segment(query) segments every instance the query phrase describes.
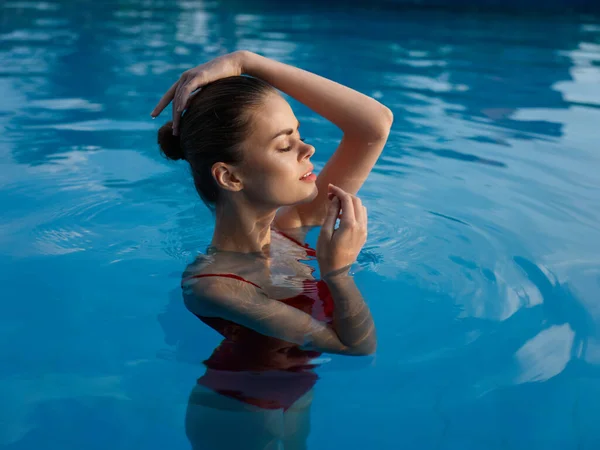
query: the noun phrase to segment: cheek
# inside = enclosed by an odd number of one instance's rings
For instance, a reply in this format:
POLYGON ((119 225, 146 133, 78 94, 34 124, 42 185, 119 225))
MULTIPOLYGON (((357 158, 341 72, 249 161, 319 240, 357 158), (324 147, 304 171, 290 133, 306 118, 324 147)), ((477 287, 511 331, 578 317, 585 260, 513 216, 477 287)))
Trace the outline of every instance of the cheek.
POLYGON ((296 191, 301 187, 300 182, 297 178, 299 169, 296 162, 277 161, 267 164, 263 164, 259 167, 255 167, 255 173, 253 173, 253 182, 254 190, 259 191, 272 198, 295 201, 296 191))
POLYGON ((296 173, 288 168, 279 166, 263 172, 260 177, 260 182, 264 188, 272 193, 276 196, 285 196, 288 192, 292 193, 296 185, 296 173))
POLYGON ((292 157, 288 158, 281 157, 271 160, 265 161, 257 166, 257 171, 252 174, 256 176, 259 182, 264 185, 280 185, 283 183, 287 184, 292 183, 297 178, 298 164, 292 157))

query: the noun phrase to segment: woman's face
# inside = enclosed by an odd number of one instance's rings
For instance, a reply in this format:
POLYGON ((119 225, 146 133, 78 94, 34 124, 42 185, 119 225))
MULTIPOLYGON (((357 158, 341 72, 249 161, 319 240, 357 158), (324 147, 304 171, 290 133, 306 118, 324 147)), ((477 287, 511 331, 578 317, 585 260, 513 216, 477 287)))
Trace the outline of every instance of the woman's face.
POLYGON ((314 169, 310 159, 316 150, 312 145, 302 142, 298 127, 298 121, 286 100, 278 94, 268 94, 262 107, 254 113, 252 131, 244 145, 244 161, 241 168, 244 190, 247 196, 253 200, 270 204, 276 207, 308 202, 314 199, 318 192, 313 176, 301 181, 301 176, 314 169))

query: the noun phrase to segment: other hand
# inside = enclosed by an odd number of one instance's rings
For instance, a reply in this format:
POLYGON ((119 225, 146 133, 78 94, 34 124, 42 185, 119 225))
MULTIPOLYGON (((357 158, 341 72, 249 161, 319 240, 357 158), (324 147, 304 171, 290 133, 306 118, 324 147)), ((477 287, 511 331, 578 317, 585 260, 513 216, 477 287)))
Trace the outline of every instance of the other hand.
POLYGON ((322 277, 328 273, 341 269, 352 264, 356 259, 367 238, 367 210, 358 197, 350 194, 338 187, 330 184, 328 196, 330 200, 326 217, 318 237, 316 253, 322 277), (336 221, 341 212, 339 228, 334 229, 336 221))

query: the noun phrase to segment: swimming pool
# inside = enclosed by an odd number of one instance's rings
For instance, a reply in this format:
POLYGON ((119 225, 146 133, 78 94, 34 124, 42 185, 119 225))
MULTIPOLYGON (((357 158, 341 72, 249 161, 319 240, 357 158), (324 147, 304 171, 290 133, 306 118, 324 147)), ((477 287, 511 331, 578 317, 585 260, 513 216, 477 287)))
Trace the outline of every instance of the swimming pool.
MULTIPOLYGON (((368 301, 378 326, 379 348, 375 358, 323 357, 312 410, 308 448, 443 449, 600 449, 600 228, 600 157, 596 143, 600 112, 600 23, 596 15, 511 15, 433 10, 324 8, 317 5, 252 7, 241 2, 62 2, 4 2, 0 7, 0 208, 0 248, 2 313, 0 317, 0 449, 189 449, 183 423, 188 396, 219 337, 183 309, 179 285, 182 268, 211 241, 213 220, 196 195, 185 165, 165 162, 156 147, 156 131, 169 114, 152 121, 148 113, 179 72, 228 50, 247 49, 318 73, 379 99, 395 112, 395 124, 385 151, 359 195, 369 208, 370 236, 355 268, 355 279, 368 301)), ((336 128, 297 103, 292 103, 307 138, 318 149, 313 159, 318 172, 341 137, 336 128)))

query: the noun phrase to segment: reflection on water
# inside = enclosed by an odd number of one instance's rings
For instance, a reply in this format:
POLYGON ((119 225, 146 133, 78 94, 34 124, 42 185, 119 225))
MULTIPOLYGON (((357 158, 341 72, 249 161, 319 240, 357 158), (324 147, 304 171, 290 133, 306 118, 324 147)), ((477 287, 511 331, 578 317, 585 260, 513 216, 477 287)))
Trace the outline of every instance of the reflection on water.
MULTIPOLYGON (((337 356, 319 369, 310 418, 309 449, 334 440, 339 448, 597 448, 600 440, 595 424, 600 413, 600 350, 598 294, 600 290, 600 159, 595 144, 595 128, 600 118, 600 29, 597 15, 551 15, 543 16, 327 6, 307 2, 285 5, 227 0, 206 2, 111 1, 105 2, 50 0, 46 2, 5 2, 0 5, 0 240, 4 298, 9 298, 0 320, 1 347, 0 392, 9 393, 0 417, 0 445, 13 449, 44 447, 56 442, 56 448, 188 448, 184 422, 189 398, 207 397, 190 391, 219 338, 183 309, 177 287, 182 267, 207 245, 212 234, 211 216, 198 200, 186 167, 165 162, 156 148, 155 131, 169 113, 152 122, 148 114, 161 94, 183 70, 227 51, 244 48, 311 70, 374 96, 393 109, 396 121, 386 150, 360 194, 370 211, 369 239, 358 261, 356 280, 368 300, 378 326, 380 344, 376 360, 365 364, 337 356), (98 423, 111 432, 98 434, 98 423)), ((317 152, 313 158, 317 173, 339 143, 340 131, 298 103, 291 102, 317 152)))

